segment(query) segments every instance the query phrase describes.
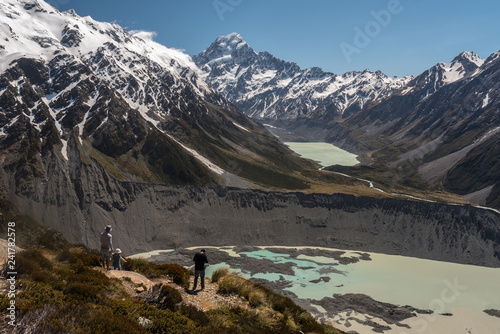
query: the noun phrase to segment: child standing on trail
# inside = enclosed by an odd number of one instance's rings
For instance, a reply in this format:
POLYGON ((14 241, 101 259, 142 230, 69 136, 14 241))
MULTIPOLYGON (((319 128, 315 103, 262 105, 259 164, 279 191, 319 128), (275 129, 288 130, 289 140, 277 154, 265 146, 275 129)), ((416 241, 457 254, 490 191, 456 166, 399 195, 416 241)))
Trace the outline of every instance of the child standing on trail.
POLYGON ((121 255, 122 251, 118 248, 116 249, 115 250, 113 256, 113 268, 116 270, 121 270, 121 260, 123 260, 125 262, 127 262, 125 258, 121 255))

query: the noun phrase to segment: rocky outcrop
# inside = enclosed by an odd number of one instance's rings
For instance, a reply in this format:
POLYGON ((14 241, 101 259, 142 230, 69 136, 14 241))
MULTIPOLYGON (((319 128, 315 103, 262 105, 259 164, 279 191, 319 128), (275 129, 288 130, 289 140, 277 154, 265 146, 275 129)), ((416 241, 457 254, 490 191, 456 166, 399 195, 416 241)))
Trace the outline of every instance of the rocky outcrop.
MULTIPOLYGON (((349 313, 353 310, 362 314, 368 315, 382 319, 388 324, 397 326, 401 328, 410 328, 408 325, 399 323, 402 321, 417 316, 417 314, 432 314, 433 312, 429 310, 422 310, 409 306, 400 306, 377 301, 370 297, 362 294, 349 294, 341 295, 337 294, 332 298, 324 298, 318 302, 330 314, 339 314, 346 311, 349 313)), ((373 332, 378 332, 383 333, 384 330, 390 330, 391 326, 385 326, 369 320, 361 321, 353 317, 347 317, 347 319, 340 319, 343 320, 359 322, 373 328, 373 332)))
MULTIPOLYGON (((271 192, 223 187, 195 186, 172 186, 118 181, 110 176, 97 164, 63 164, 56 158, 45 167, 46 177, 27 181, 21 186, 13 173, 1 170, 0 180, 3 197, 11 201, 22 211, 44 224, 59 229, 71 242, 80 242, 97 249, 99 234, 108 223, 113 226, 114 244, 128 254, 158 249, 165 249, 201 245, 258 245, 317 246, 394 254, 461 263, 500 267, 500 216, 492 211, 466 206, 437 204, 390 199, 378 199, 338 194, 337 195, 271 192)), ((69 162, 77 158, 70 156, 69 162)))

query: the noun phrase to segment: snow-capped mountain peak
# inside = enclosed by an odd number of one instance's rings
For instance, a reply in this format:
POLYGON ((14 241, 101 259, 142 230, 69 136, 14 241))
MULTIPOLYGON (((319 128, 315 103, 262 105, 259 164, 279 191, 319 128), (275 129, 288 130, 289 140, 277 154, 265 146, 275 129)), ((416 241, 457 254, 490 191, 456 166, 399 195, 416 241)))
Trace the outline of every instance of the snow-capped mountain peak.
POLYGON ((246 60, 255 58, 257 54, 243 39, 238 33, 232 33, 226 36, 221 36, 216 39, 209 48, 198 55, 193 57, 195 61, 198 65, 203 64, 205 72, 209 72, 212 67, 217 67, 218 64, 233 63, 240 63, 246 60))
POLYGON ((475 75, 480 67, 484 64, 485 60, 478 56, 476 53, 466 51, 461 53, 457 56, 449 63, 441 62, 430 68, 419 75, 409 82, 404 92, 407 93, 411 91, 421 91, 421 99, 424 99, 442 87, 449 84, 456 82, 461 79, 475 75))
POLYGON ((230 51, 243 47, 248 44, 243 40, 243 39, 241 35, 233 32, 234 33, 229 34, 226 36, 221 36, 216 39, 216 43, 221 47, 225 47, 230 51))
POLYGON ((453 61, 459 61, 463 64, 465 63, 470 62, 474 64, 478 67, 482 66, 484 63, 486 61, 474 52, 465 51, 461 53, 456 57, 455 57, 453 61))
POLYGON ((482 66, 485 60, 473 52, 464 51, 457 56, 449 63, 442 63, 442 65, 446 72, 447 72, 443 79, 445 84, 454 82, 458 80, 475 72, 478 68, 482 66))
POLYGON ((247 44, 239 34, 233 33, 226 36, 218 37, 210 47, 193 58, 197 65, 205 71, 205 78, 209 84, 238 106, 241 110, 255 118, 270 120, 276 120, 281 118, 294 119, 298 117, 323 116, 328 114, 331 119, 341 117, 347 109, 352 108, 358 110, 366 103, 374 99, 382 97, 402 87, 409 81, 412 77, 396 78, 389 78, 380 71, 372 72, 368 70, 361 72, 353 72, 340 76, 325 71, 317 67, 302 69, 295 63, 278 59, 265 51, 257 53, 247 44))

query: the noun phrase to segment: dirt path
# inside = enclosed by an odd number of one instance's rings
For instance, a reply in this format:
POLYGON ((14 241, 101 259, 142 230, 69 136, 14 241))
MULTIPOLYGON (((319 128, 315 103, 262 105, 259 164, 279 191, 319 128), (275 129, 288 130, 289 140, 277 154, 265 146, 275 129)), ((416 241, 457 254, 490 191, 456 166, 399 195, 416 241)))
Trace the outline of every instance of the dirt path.
MULTIPOLYGON (((238 306, 246 305, 245 300, 241 297, 233 295, 222 295, 218 293, 218 283, 213 283, 206 279, 205 288, 204 290, 197 289, 194 294, 186 291, 181 287, 173 283, 170 279, 166 278, 155 279, 151 280, 141 274, 132 271, 116 270, 111 270, 107 271, 102 268, 97 267, 94 269, 104 272, 108 277, 113 278, 120 279, 125 288, 130 295, 140 296, 144 294, 156 284, 163 284, 171 286, 179 291, 185 304, 193 306, 202 311, 208 311, 225 305, 238 306)), ((190 287, 192 287, 194 278, 190 277, 190 287)))

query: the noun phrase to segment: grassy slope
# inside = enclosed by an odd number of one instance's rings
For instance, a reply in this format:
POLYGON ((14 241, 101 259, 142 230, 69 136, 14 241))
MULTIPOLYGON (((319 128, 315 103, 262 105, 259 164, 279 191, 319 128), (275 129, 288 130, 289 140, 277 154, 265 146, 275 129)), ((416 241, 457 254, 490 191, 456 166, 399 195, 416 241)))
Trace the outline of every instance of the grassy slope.
MULTIPOLYGON (((239 277, 232 285, 227 278, 225 285, 218 288, 221 292, 240 295, 247 301, 245 305, 237 307, 222 306, 207 312, 203 312, 181 302, 182 298, 178 291, 168 286, 161 286, 156 296, 146 294, 142 299, 130 294, 120 280, 110 278, 94 267, 99 265, 99 252, 81 246, 68 244, 59 233, 41 227, 27 218, 17 214, 6 202, 0 202, 6 221, 15 221, 17 230, 27 229, 27 234, 18 240, 18 246, 28 249, 16 254, 17 286, 16 304, 17 310, 16 319, 20 332, 28 328, 38 333, 221 333, 299 333, 342 333, 332 327, 316 322, 310 315, 287 298, 239 277), (152 321, 146 326, 140 325, 140 318, 152 321), (247 286, 244 291, 236 287, 247 286)), ((178 264, 156 265, 147 261, 129 259, 125 267, 151 277, 169 277, 178 285, 187 289, 191 273, 178 264)), ((4 320, 9 301, 6 295, 0 295, 0 313, 4 320)), ((5 231, 1 230, 0 237, 5 237, 5 231)))

